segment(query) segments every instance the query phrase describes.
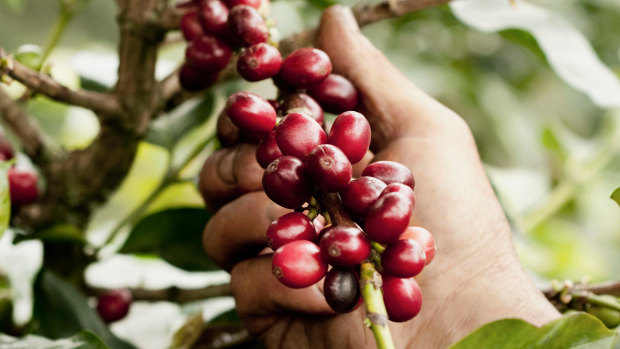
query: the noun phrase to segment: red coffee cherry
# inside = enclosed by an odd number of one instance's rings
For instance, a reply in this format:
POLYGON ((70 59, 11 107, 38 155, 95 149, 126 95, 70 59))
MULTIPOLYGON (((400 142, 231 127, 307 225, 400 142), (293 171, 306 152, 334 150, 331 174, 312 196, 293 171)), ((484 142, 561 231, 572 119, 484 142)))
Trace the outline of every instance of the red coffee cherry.
POLYGON ((365 219, 369 211, 375 203, 386 186, 386 184, 380 180, 373 177, 364 176, 353 180, 349 183, 341 193, 342 202, 349 213, 358 218, 365 219))
POLYGON ((282 64, 282 58, 278 49, 265 43, 259 43, 246 48, 242 49, 237 62, 237 71, 246 81, 258 81, 272 77, 278 73, 282 64))
POLYGON ((256 154, 256 158, 261 167, 265 168, 272 162, 283 155, 281 151, 277 145, 275 138, 275 132, 271 132, 264 137, 258 144, 256 154))
POLYGON ((388 245, 387 246, 381 256, 381 264, 383 268, 383 272, 392 276, 403 278, 412 277, 420 273, 424 268, 426 260, 426 255, 419 243, 411 239, 402 239, 388 245))
POLYGON ((324 283, 324 295, 327 302, 332 309, 339 313, 347 313, 352 311, 358 307, 361 303, 361 294, 357 275, 352 269, 348 268, 334 267, 326 275, 324 283))
POLYGON ((97 306, 96 308, 98 313, 104 322, 108 323, 120 320, 128 314, 132 300, 132 296, 130 291, 126 289, 118 289, 109 291, 99 296, 97 302, 97 306))
POLYGON ((302 213, 296 212, 290 212, 273 221, 267 229, 266 235, 268 244, 273 250, 277 250, 281 246, 292 241, 303 240, 313 241, 316 236, 316 232, 315 227, 308 217, 302 213))
POLYGON ((315 244, 309 241, 303 240, 298 240, 286 244, 277 249, 273 256, 272 267, 272 271, 276 278, 285 285, 292 288, 304 288, 312 285, 324 277, 327 271, 327 264, 322 260, 319 247, 315 244))
POLYGON ((231 9, 229 13, 227 26, 234 40, 241 46, 246 47, 256 44, 266 42, 268 38, 269 34, 267 26, 263 18, 255 8, 245 5, 237 5, 231 9))
POLYGON ((5 160, 9 160, 13 158, 14 158, 14 149, 12 145, 9 141, 2 127, 0 127, 0 154, 4 159, 5 160))
POLYGON ((215 73, 221 71, 230 61, 232 54, 232 49, 223 41, 214 37, 205 35, 195 38, 187 47, 185 53, 187 64, 191 65, 194 69, 199 70, 205 73, 215 73))
POLYGON ((227 27, 227 22, 229 11, 225 4, 219 0, 201 0, 200 4, 198 16, 201 25, 205 34, 217 36, 225 34, 227 27))
POLYGON ((341 226, 337 226, 332 228, 323 235, 320 241, 320 245, 321 253, 325 261, 332 265, 337 266, 352 267, 359 264, 369 256, 370 252, 370 243, 368 239, 362 231, 354 227, 341 226))
POLYGON ((395 192, 400 193, 406 196, 410 199, 412 203, 412 207, 415 207, 415 201, 416 203, 415 195, 413 190, 410 186, 400 183, 392 183, 388 185, 387 185, 383 191, 382 191, 381 195, 384 195, 388 193, 395 192))
POLYGON ((338 192, 345 188, 351 179, 352 173, 352 167, 345 154, 335 146, 328 144, 323 144, 315 147, 310 153, 306 161, 306 166, 309 174, 316 186, 326 192, 338 192))
POLYGON ((186 90, 186 91, 195 92, 203 90, 213 85, 217 81, 218 77, 218 73, 205 73, 199 70, 194 69, 194 68, 186 63, 182 65, 179 74, 179 82, 182 88, 186 90))
POLYGON ((244 128, 256 132, 269 132, 275 127, 277 116, 275 111, 271 105, 264 99, 257 95, 249 92, 242 91, 235 93, 228 98, 225 109, 227 114, 235 125, 243 129, 244 128))
POLYGON ((358 102, 358 92, 354 85, 346 78, 337 74, 329 74, 323 81, 309 89, 308 92, 321 106, 326 111, 330 113, 337 114, 354 109, 358 102))
POLYGON ((324 125, 324 113, 320 105, 313 99, 309 95, 302 93, 293 93, 287 95, 284 99, 280 110, 282 110, 283 114, 297 113, 308 114, 320 125, 324 125))
POLYGON ((340 148, 347 156, 352 164, 359 162, 365 155, 369 147, 371 139, 371 132, 369 123, 363 115, 354 111, 349 111, 341 114, 336 118, 331 128, 327 142, 340 148))
POLYGON ((402 322, 410 320, 420 312, 422 304, 422 293, 420 288, 414 278, 399 278, 386 275, 383 275, 383 297, 389 319, 396 322, 402 322))
POLYGON ((325 133, 319 124, 307 115, 298 113, 290 113, 281 120, 276 128, 276 141, 280 149, 285 155, 289 155, 297 157, 304 160, 307 156, 317 145, 325 143, 327 138, 325 133))
POLYGON ((191 41, 205 34, 199 21, 197 13, 192 11, 193 12, 188 12, 182 16, 180 23, 180 28, 183 35, 186 41, 191 41))
POLYGON ((291 53, 284 61, 279 75, 282 81, 288 85, 295 88, 308 88, 321 82, 331 73, 332 67, 331 61, 326 53, 321 50, 313 48, 300 48, 291 53))
POLYGON ((399 193, 387 193, 379 198, 370 210, 366 218, 365 225, 365 231, 372 240, 381 243, 390 243, 396 241, 407 227, 411 216, 412 204, 408 197, 399 193))
POLYGON ((363 170, 362 175, 365 176, 369 176, 377 178, 388 184, 395 183, 395 182, 402 183, 409 186, 413 189, 415 185, 414 177, 409 168, 399 163, 391 161, 378 161, 370 164, 363 170))
POLYGON ((36 173, 23 170, 14 167, 9 169, 8 174, 8 179, 10 198, 11 204, 17 206, 27 205, 35 202, 38 198, 38 190, 37 186, 38 180, 38 176, 36 173))
POLYGON ((434 258, 436 250, 436 247, 434 239, 431 233, 427 229, 420 227, 415 227, 411 226, 406 228, 402 235, 398 239, 410 239, 414 240, 419 243, 422 248, 424 249, 426 257, 425 261, 425 265, 428 265, 434 258))
POLYGON ((300 160, 291 156, 282 156, 267 166, 263 175, 262 182, 264 190, 268 197, 277 204, 287 208, 294 209, 299 207, 309 200, 312 194, 311 183, 307 175, 304 163, 300 160))
POLYGON ((232 9, 234 7, 238 5, 245 5, 250 6, 254 8, 259 9, 261 4, 261 0, 227 0, 225 1, 227 6, 232 9))

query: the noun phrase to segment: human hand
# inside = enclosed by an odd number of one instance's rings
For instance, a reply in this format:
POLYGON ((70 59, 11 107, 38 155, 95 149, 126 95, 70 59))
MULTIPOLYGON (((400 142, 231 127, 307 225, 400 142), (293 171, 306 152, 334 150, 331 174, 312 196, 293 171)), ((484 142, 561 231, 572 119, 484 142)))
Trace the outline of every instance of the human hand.
MULTIPOLYGON (((390 160, 402 163, 411 169, 416 179, 416 204, 413 221, 434 233, 438 251, 434 260, 417 279, 424 296, 422 312, 410 322, 389 324, 397 347, 404 348, 417 344, 424 347, 445 347, 483 324, 500 318, 517 317, 539 326, 560 316, 534 286, 520 266, 515 254, 508 224, 483 170, 472 135, 462 119, 409 82, 359 31, 349 10, 336 6, 324 12, 316 44, 332 58, 334 71, 349 78, 360 91, 361 110, 372 126, 374 160, 390 160)), ((291 289, 279 283, 271 274, 271 255, 259 252, 266 247, 265 230, 270 222, 287 211, 269 200, 261 190, 262 171, 253 157, 255 148, 246 144, 217 152, 208 159, 201 175, 201 190, 210 207, 224 206, 212 217, 205 230, 204 241, 206 252, 220 265, 231 272, 232 289, 237 303, 237 310, 248 329, 270 347, 319 348, 374 348, 374 338, 363 322, 365 316, 362 308, 347 314, 334 314, 324 300, 321 283, 305 289, 291 289)))

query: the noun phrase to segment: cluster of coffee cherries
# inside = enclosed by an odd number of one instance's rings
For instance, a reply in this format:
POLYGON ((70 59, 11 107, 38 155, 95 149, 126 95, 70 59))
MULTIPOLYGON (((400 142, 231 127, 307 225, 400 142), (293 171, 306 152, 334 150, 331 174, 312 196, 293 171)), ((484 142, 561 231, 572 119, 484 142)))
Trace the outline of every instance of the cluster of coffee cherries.
POLYGON ((433 237, 426 229, 408 226, 415 203, 413 174, 405 165, 389 161, 379 161, 369 164, 358 178, 352 179, 352 165, 361 161, 367 153, 371 139, 370 125, 363 115, 352 110, 358 103, 358 93, 352 83, 344 77, 331 73, 332 65, 327 53, 314 48, 303 48, 295 51, 283 60, 280 71, 272 78, 279 88, 279 100, 268 100, 249 92, 237 92, 228 98, 225 109, 218 122, 218 137, 224 146, 241 140, 258 142, 256 156, 258 163, 265 169, 262 179, 263 188, 268 197, 278 205, 295 210, 276 219, 267 230, 267 242, 274 252, 272 273, 284 284, 293 288, 309 287, 324 278, 324 294, 329 305, 337 312, 350 312, 361 304, 360 277, 359 265, 370 259, 381 273, 384 301, 390 320, 405 321, 414 317, 421 309, 421 291, 414 277, 433 259, 435 248, 433 237), (326 200, 333 202, 350 218, 345 222, 331 222, 326 200), (324 125, 324 110, 338 115, 331 125, 324 125))
POLYGON ((180 70, 179 78, 181 86, 187 91, 197 91, 207 88, 217 80, 219 74, 231 61, 234 49, 241 48, 237 62, 237 71, 245 79, 249 81, 257 81, 272 77, 279 72, 282 62, 282 58, 278 49, 267 43, 269 36, 269 28, 259 10, 262 4, 261 0, 194 0, 184 5, 188 9, 181 20, 180 27, 184 37, 189 42, 185 52, 185 62, 180 70))
MULTIPOLYGON (((12 206, 21 206, 30 204, 35 202, 39 198, 38 183, 38 175, 33 170, 24 169, 20 167, 12 166, 8 172, 8 177, 10 200, 12 206)), ((13 146, 5 135, 4 130, 0 129, 0 161, 9 161, 15 159, 15 152, 13 146)))

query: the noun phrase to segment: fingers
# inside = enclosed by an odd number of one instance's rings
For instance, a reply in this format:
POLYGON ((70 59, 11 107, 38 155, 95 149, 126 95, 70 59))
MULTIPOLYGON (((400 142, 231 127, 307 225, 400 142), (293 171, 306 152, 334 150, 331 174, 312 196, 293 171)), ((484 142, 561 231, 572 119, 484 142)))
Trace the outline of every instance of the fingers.
POLYGON ((232 292, 237 304, 237 311, 241 314, 250 314, 254 316, 271 315, 275 312, 288 311, 318 314, 335 314, 324 299, 322 288, 322 281, 312 286, 301 289, 292 289, 279 282, 273 275, 271 270, 272 264, 272 257, 268 255, 245 260, 235 265, 231 273, 231 282, 232 292))
POLYGON ((221 149, 213 153, 205 162, 201 171, 199 181, 199 189, 205 201, 206 205, 210 210, 215 211, 223 205, 245 193, 262 190, 262 178, 263 170, 255 159, 256 146, 251 144, 242 143, 230 148, 221 149))
POLYGON ((203 245, 208 255, 221 267, 226 270, 230 270, 236 263, 245 258, 253 257, 266 246, 266 229, 271 222, 280 216, 290 211, 274 203, 262 192, 254 192, 242 196, 222 207, 208 222, 203 235, 203 245))
POLYGON ((352 12, 346 7, 337 5, 329 8, 324 12, 315 45, 327 52, 332 60, 334 71, 349 78, 359 90, 361 103, 360 111, 365 114, 371 124, 373 140, 372 145, 373 152, 379 151, 392 141, 401 137, 412 136, 426 137, 442 131, 446 123, 461 122, 458 116, 419 89, 394 67, 380 51, 360 32, 352 12))

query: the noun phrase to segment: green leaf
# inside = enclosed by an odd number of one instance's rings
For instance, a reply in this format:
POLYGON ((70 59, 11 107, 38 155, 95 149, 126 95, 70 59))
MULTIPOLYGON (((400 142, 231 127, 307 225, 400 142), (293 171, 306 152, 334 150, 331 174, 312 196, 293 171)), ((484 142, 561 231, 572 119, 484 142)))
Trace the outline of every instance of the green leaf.
POLYGON ((196 342, 200 337, 203 331, 204 325, 202 311, 201 311, 189 317, 183 326, 182 326, 174 333, 170 349, 191 348, 196 342))
POLYGON ((55 340, 51 340, 47 338, 35 335, 28 335, 22 338, 17 338, 1 334, 0 335, 0 347, 4 349, 30 349, 34 348, 39 349, 109 349, 97 336, 90 332, 86 331, 82 331, 71 337, 55 340))
POLYGON ((583 313, 575 313, 563 317, 540 328, 534 326, 520 319, 503 319, 482 326, 450 348, 455 349, 478 349, 491 348, 495 349, 522 348, 577 348, 607 349, 612 348, 619 334, 607 329, 601 321, 591 315, 583 313))
POLYGON ((190 130, 206 121, 213 113, 216 99, 215 92, 209 91, 200 102, 190 107, 179 107, 172 113, 157 120, 153 124, 146 138, 147 142, 158 145, 170 150, 175 146, 178 140, 190 130))
POLYGON ((0 162, 0 236, 1 238, 8 227, 11 212, 10 199, 8 181, 8 171, 12 165, 12 162, 2 161, 4 162, 0 162))
POLYGON ((168 262, 182 269, 193 271, 218 270, 219 268, 208 257, 205 253, 202 246, 202 233, 210 215, 207 211, 201 208, 182 208, 163 211, 150 215, 141 220, 132 230, 129 237, 119 253, 143 253, 159 255, 168 262))
POLYGON ((50 338, 63 338, 84 329, 94 332, 105 343, 112 348, 118 349, 132 348, 134 347, 113 335, 92 307, 88 305, 86 296, 79 292, 77 288, 49 271, 43 271, 35 285, 35 296, 34 319, 36 323, 36 333, 50 338))
POLYGON ((620 107, 620 79, 598 57, 586 38, 569 22, 557 12, 528 2, 516 0, 512 1, 502 0, 472 0, 451 2, 450 6, 455 16, 468 25, 479 30, 489 32, 495 32, 507 29, 517 29, 529 32, 536 40, 549 64, 556 74, 568 84, 588 95, 594 103, 601 107, 610 108, 620 107))
POLYGON ((610 198, 620 205, 620 187, 619 187, 614 190, 615 191, 611 194, 610 198))

